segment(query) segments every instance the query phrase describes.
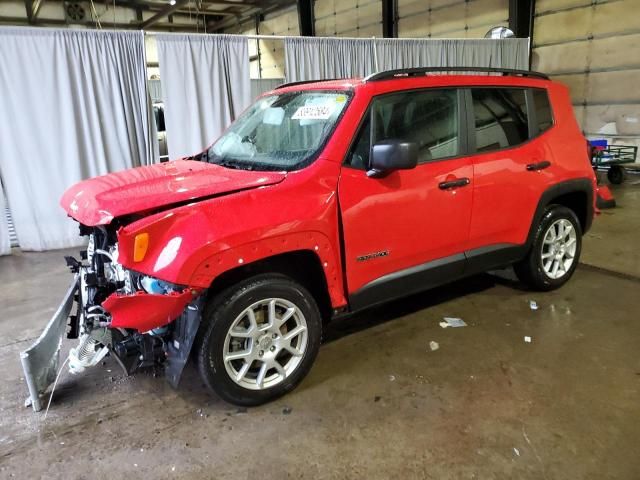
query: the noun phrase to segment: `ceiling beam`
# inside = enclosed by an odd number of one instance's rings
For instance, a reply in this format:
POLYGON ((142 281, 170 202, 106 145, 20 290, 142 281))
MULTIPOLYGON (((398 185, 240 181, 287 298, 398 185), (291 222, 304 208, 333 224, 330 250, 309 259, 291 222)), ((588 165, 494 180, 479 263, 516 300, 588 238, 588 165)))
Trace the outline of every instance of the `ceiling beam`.
POLYGON ((261 3, 259 7, 252 8, 237 16, 235 22, 225 19, 213 24, 208 24, 208 31, 216 32, 242 24, 253 19, 255 14, 265 14, 285 8, 290 7, 296 4, 296 0, 269 0, 261 3))
MULTIPOLYGON (((155 23, 153 30, 158 31, 167 31, 202 32, 202 26, 190 23, 155 23)), ((28 20, 24 17, 18 17, 0 16, 0 25, 29 25, 28 20)), ((39 19, 36 23, 37 26, 68 26, 69 24, 65 19, 39 19)), ((117 23, 113 24, 109 21, 109 27, 125 30, 135 29, 139 29, 139 24, 135 22, 129 23, 117 23)), ((84 21, 82 22, 74 22, 70 25, 74 26, 78 25, 87 27, 92 29, 96 27, 93 21, 84 21)))
POLYGON ((314 4, 314 0, 297 0, 297 9, 298 15, 299 31, 301 36, 315 36, 315 25, 314 4))
POLYGON ((24 0, 25 7, 27 18, 29 23, 33 23, 33 5, 31 0, 24 0))
POLYGON ((175 4, 168 6, 159 12, 148 19, 139 24, 141 29, 145 29, 150 27, 154 25, 159 21, 164 18, 168 16, 185 5, 188 4, 189 0, 176 0, 175 4))
POLYGON ((228 0, 218 0, 212 1, 206 0, 202 2, 203 5, 207 5, 207 7, 216 5, 223 6, 232 6, 236 7, 251 6, 258 6, 258 2, 254 1, 248 1, 236 2, 228 0))
POLYGON ((524 38, 532 36, 535 14, 535 0, 509 0, 509 27, 514 33, 516 37, 524 38))
POLYGON ((398 38, 398 0, 382 0, 382 12, 383 34, 383 38, 398 38))
POLYGON ((36 20, 40 10, 40 8, 44 2, 44 0, 34 0, 32 10, 32 22, 36 20))

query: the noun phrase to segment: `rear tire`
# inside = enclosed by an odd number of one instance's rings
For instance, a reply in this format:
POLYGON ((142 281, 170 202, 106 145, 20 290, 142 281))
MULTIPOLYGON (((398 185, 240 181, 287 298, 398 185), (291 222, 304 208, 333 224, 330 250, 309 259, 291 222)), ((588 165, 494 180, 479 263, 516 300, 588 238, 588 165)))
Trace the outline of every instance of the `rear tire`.
POLYGON ((322 324, 319 310, 311 294, 303 287, 286 276, 278 274, 264 274, 252 277, 224 290, 211 299, 206 306, 196 346, 198 369, 205 384, 227 402, 243 406, 256 406, 273 400, 293 390, 308 373, 317 355, 321 340, 322 324))
POLYGON ((582 231, 580 223, 575 213, 569 208, 559 205, 550 205, 545 211, 536 229, 531 248, 525 259, 513 266, 519 280, 535 290, 546 291, 553 290, 560 287, 569 280, 573 274, 578 263, 581 250, 582 231))

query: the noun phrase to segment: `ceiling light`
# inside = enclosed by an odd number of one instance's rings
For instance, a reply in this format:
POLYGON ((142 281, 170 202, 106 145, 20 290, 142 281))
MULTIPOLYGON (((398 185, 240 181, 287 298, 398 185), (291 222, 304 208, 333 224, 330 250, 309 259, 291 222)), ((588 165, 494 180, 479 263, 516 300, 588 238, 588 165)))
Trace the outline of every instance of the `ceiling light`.
POLYGON ((176 0, 170 0, 169 4, 172 6, 176 4, 176 0))

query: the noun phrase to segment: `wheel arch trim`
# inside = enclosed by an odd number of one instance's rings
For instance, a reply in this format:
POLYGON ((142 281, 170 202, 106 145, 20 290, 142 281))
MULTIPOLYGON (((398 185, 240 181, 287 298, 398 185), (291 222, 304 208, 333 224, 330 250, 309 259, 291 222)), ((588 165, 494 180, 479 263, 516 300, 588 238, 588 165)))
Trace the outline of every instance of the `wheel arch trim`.
POLYGON ((327 288, 332 307, 337 308, 344 306, 347 302, 344 293, 342 278, 342 267, 339 255, 332 246, 330 241, 323 233, 315 231, 307 231, 295 233, 280 235, 262 239, 226 249, 205 258, 196 268, 191 278, 190 285, 203 288, 209 288, 215 280, 223 274, 239 267, 247 266, 288 253, 309 252, 315 256, 322 267, 327 288))
POLYGON ((544 214, 547 207, 554 203, 553 200, 571 193, 581 193, 586 195, 585 216, 585 221, 583 227, 583 233, 587 232, 591 226, 593 220, 594 210, 594 186, 592 178, 577 178, 558 183, 551 186, 544 191, 541 196, 533 216, 526 242, 527 248, 530 248, 534 240, 537 227, 544 214))

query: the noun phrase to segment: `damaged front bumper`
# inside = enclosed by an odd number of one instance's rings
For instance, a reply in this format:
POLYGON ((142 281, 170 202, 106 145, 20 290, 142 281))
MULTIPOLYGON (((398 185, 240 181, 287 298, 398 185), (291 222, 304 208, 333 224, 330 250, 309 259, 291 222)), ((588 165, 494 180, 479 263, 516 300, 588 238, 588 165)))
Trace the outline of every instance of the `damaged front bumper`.
POLYGON ((76 274, 60 305, 35 343, 29 348, 20 354, 21 361, 29 391, 29 398, 26 404, 30 403, 34 411, 40 411, 42 407, 41 398, 49 386, 54 382, 59 369, 60 359, 60 352, 67 325, 67 321, 74 303, 74 299, 78 292, 80 280, 78 274, 76 274))
POLYGON ((173 292, 166 294, 151 294, 140 291, 133 294, 124 294, 112 293, 101 305, 111 316, 110 328, 125 328, 134 329, 141 333, 165 326, 177 318, 198 293, 196 290, 186 289, 182 292, 173 292))
POLYGON ((60 369, 60 353, 63 339, 66 335, 68 322, 71 326, 70 338, 80 338, 80 344, 69 353, 69 368, 72 373, 82 372, 85 368, 96 365, 109 350, 128 375, 140 367, 163 364, 167 380, 172 386, 177 387, 199 327, 204 299, 200 291, 188 288, 178 292, 155 294, 138 291, 130 293, 113 292, 100 304, 91 306, 86 304, 86 276, 92 274, 90 270, 80 267, 57 310, 36 342, 28 349, 21 353, 21 360, 29 392, 28 404, 37 412, 43 408, 43 397, 48 388, 54 383, 60 369), (75 302, 79 305, 77 315, 71 315, 75 302))

